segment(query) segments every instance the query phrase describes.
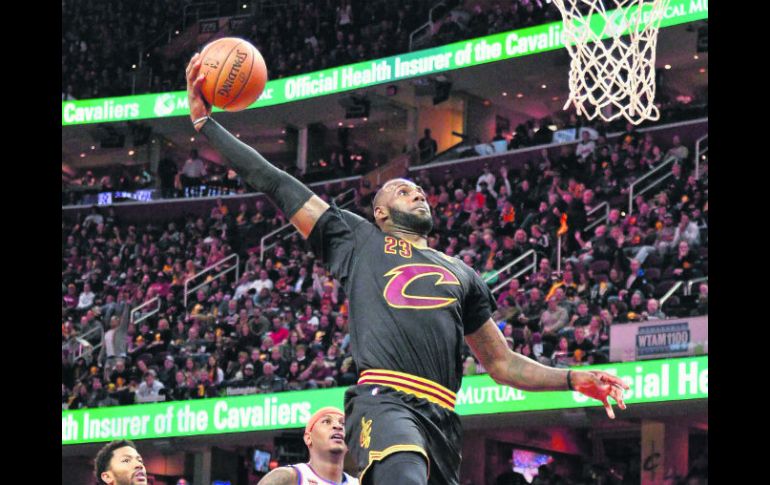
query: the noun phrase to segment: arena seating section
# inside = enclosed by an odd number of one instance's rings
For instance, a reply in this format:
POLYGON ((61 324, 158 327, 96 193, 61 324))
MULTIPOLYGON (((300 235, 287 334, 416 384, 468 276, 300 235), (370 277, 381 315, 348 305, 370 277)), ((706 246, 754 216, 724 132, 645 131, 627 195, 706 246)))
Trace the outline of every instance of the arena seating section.
MULTIPOLYGON (((147 370, 154 369, 165 386, 162 399, 189 399, 236 393, 350 384, 357 378, 347 343, 347 305, 343 289, 319 265, 303 240, 296 234, 267 252, 262 265, 255 240, 287 222, 269 203, 244 204, 234 211, 212 198, 209 212, 152 224, 125 224, 110 210, 62 222, 62 406, 72 408, 132 402, 147 370), (119 317, 124 304, 133 308, 160 294, 160 312, 128 328, 124 371, 114 371, 115 359, 88 350, 100 344, 113 316, 119 317), (235 281, 232 272, 211 281, 183 305, 182 287, 186 278, 234 252, 241 256, 241 281, 235 281), (260 380, 265 362, 272 361, 283 380, 260 380), (323 370, 302 373, 319 352, 323 354, 323 370), (289 372, 300 346, 305 348, 306 358, 289 372), (167 320, 168 330, 157 328, 160 319, 167 320), (176 370, 184 373, 176 383, 176 370)), ((538 255, 538 268, 496 294, 499 306, 495 317, 513 349, 549 365, 569 365, 608 361, 609 325, 649 319, 707 314, 708 282, 697 284, 690 297, 675 293, 657 311, 653 306, 676 282, 708 276, 708 161, 701 159, 699 179, 694 176, 693 152, 685 147, 656 146, 652 139, 631 131, 591 150, 583 164, 575 154, 576 145, 566 146, 557 157, 536 156, 505 175, 514 195, 500 195, 504 177, 497 167, 489 172, 496 178, 489 188, 476 192, 478 179, 454 177, 439 169, 421 171, 414 179, 427 191, 436 221, 429 245, 460 258, 484 276, 532 248, 538 255), (633 213, 612 209, 608 220, 587 233, 582 229, 594 219, 585 213, 603 200, 618 208, 629 183, 669 156, 682 157, 669 168, 674 175, 657 188, 636 199, 633 213), (567 213, 567 227, 561 272, 557 274, 555 234, 567 213), (551 298, 566 310, 566 329, 553 334, 542 328, 565 316, 557 308, 547 309, 551 298), (628 286, 632 258, 638 258, 640 275, 628 286), (577 343, 573 328, 582 326, 591 344, 577 343)), ((371 190, 366 196, 357 195, 351 209, 370 218, 371 190)), ((467 350, 466 374, 484 371, 467 350)), ((490 280, 491 287, 508 275, 503 273, 490 280)))

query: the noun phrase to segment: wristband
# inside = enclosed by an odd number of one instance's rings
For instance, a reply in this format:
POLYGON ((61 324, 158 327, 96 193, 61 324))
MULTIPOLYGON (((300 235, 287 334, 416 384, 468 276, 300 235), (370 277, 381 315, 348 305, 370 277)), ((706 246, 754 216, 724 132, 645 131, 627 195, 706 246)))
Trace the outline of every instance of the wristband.
POLYGON ((205 121, 207 121, 210 119, 210 115, 206 115, 193 121, 192 123, 195 127, 198 123, 205 121))
POLYGON ((568 390, 573 391, 575 391, 571 381, 571 374, 572 370, 568 370, 567 375, 567 384, 568 390))

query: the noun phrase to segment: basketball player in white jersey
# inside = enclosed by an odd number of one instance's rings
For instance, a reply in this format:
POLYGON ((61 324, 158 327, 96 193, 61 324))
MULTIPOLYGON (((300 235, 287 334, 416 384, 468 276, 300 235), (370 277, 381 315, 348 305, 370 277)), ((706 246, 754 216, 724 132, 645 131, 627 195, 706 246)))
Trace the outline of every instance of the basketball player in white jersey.
POLYGON ((316 412, 309 420, 306 426, 303 439, 309 451, 310 457, 308 462, 277 468, 273 470, 259 481, 257 485, 359 485, 358 480, 343 472, 344 459, 348 450, 345 443, 344 414, 342 410, 332 407, 325 407, 316 412))

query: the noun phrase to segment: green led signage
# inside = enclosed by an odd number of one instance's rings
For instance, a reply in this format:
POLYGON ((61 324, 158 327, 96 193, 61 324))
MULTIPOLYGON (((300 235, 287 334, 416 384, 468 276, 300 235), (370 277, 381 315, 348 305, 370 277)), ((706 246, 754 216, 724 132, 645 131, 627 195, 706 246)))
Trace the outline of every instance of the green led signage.
MULTIPOLYGON (((262 95, 248 110, 307 99, 440 72, 474 66, 563 48, 562 22, 552 23, 501 33, 405 54, 269 81, 262 95)), ((62 102, 62 126, 181 116, 189 114, 185 90, 167 93, 70 101, 62 102)), ((708 0, 671 0, 660 27, 671 26, 708 18, 708 0)), ((601 28, 594 20, 590 25, 595 29, 601 28)))
MULTIPOLYGON (((62 412, 62 445, 108 441, 115 439, 141 439, 260 431, 303 427, 314 411, 326 406, 343 407, 345 388, 339 388, 241 396, 76 410, 62 412)), ((625 394, 626 403, 630 406, 634 404, 708 398, 708 356, 599 365, 584 368, 604 370, 622 378, 631 387, 625 394)), ((464 377, 462 387, 458 393, 456 410, 459 415, 506 413, 601 406, 599 402, 574 392, 527 392, 496 384, 488 375, 464 377)))

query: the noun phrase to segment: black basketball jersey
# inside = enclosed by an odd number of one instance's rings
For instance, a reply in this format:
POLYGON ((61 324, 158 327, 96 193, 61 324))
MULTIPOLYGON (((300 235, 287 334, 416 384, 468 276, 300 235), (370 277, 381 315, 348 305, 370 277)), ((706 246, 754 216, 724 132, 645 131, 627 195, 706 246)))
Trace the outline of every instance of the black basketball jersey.
POLYGON ((309 238, 312 246, 332 273, 343 285, 350 301, 350 327, 352 355, 359 370, 384 369, 406 373, 429 379, 455 392, 459 389, 462 377, 461 355, 464 335, 472 333, 489 319, 496 305, 489 289, 476 272, 458 259, 429 248, 418 248, 406 241, 383 232, 374 224, 348 211, 339 209, 333 205, 318 221, 309 238))

